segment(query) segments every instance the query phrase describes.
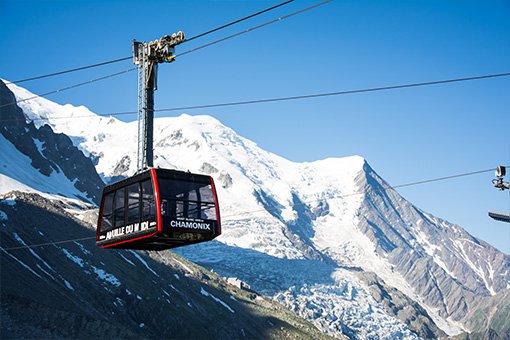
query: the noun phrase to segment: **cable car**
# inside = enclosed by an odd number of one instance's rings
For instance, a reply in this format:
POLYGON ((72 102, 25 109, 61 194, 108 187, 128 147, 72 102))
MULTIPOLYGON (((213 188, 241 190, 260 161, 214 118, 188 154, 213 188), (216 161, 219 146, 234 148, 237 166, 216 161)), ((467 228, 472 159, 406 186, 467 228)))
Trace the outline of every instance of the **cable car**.
POLYGON ((96 245, 102 248, 155 250, 162 250, 212 240, 221 234, 221 228, 219 206, 213 179, 209 176, 174 170, 155 168, 150 168, 131 177, 104 187, 97 226, 96 245))

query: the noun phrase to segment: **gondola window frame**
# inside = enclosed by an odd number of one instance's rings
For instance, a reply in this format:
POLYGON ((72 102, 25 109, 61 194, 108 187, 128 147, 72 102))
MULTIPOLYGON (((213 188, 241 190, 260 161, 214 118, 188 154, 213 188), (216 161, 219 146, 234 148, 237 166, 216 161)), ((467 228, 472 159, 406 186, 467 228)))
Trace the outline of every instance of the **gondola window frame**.
POLYGON ((115 229, 114 222, 114 209, 115 191, 112 191, 105 195, 105 200, 102 214, 103 217, 101 223, 101 229, 105 232, 115 229))
POLYGON ((141 192, 141 203, 140 208, 141 221, 149 221, 156 220, 157 216, 156 208, 157 210, 156 202, 156 198, 155 189, 151 180, 147 179, 140 182, 141 192), (146 213, 146 208, 148 205, 148 213, 146 213))
POLYGON ((126 195, 125 193, 126 189, 124 186, 124 188, 120 188, 115 191, 114 204, 113 208, 114 222, 114 228, 119 228, 126 225, 126 195), (120 203, 120 207, 118 207, 119 202, 120 203), (122 218, 120 220, 119 216, 120 218, 122 214, 122 218))
POLYGON ((136 182, 131 184, 126 187, 126 208, 127 220, 126 225, 140 223, 141 219, 142 212, 141 205, 141 182, 136 182), (132 196, 131 195, 136 192, 136 203, 131 201, 132 196), (136 191, 131 189, 136 187, 136 191))

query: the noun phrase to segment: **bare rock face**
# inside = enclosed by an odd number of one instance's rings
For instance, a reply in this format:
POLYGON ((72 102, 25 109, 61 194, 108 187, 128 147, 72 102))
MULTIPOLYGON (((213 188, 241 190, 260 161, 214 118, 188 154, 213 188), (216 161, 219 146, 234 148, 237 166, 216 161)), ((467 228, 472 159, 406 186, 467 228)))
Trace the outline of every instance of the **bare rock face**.
POLYGON ((218 172, 219 170, 215 167, 209 163, 208 162, 204 162, 200 168, 199 171, 202 173, 213 174, 218 172))
MULTIPOLYGON (((45 176, 49 176, 53 173, 63 173, 70 181, 74 181, 74 186, 83 193, 84 199, 98 203, 101 198, 102 189, 104 184, 97 173, 91 159, 87 158, 83 153, 74 146, 70 138, 64 134, 54 133, 50 126, 44 125, 37 129, 32 122, 27 122, 22 110, 16 105, 9 105, 0 108, 0 115, 2 119, 0 123, 0 133, 22 153, 31 159, 32 166, 45 176)), ((0 81, 0 105, 8 104, 16 101, 15 97, 4 84, 0 81)))
POLYGON ((129 156, 124 156, 117 164, 114 169, 113 171, 113 175, 116 176, 126 176, 127 173, 129 169, 131 162, 131 160, 129 156))
POLYGON ((479 307, 468 314, 466 318, 466 324, 473 332, 467 337, 470 339, 497 339, 510 340, 510 289, 506 289, 480 303, 479 307))
POLYGON ((223 188, 227 189, 231 187, 233 183, 233 180, 231 176, 226 172, 222 171, 219 176, 218 178, 220 183, 223 188))
POLYGON ((460 227, 422 212, 399 196, 394 190, 388 190, 389 186, 366 164, 365 175, 361 180, 368 189, 360 213, 362 217, 359 227, 376 245, 376 250, 380 255, 388 258, 398 272, 402 274, 418 294, 423 297, 427 303, 437 309, 442 317, 451 317, 456 320, 462 321, 468 312, 476 309, 482 300, 506 289, 510 278, 510 257, 484 242, 473 237, 460 227))

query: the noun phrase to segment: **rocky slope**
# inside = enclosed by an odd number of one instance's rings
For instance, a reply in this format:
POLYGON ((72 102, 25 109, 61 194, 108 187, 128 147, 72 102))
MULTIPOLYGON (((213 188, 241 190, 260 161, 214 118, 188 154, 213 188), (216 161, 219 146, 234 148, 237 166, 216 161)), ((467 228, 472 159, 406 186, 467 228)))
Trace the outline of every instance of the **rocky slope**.
POLYGON ((151 338, 284 339, 327 338, 312 325, 294 315, 279 303, 267 299, 252 291, 241 290, 228 284, 224 279, 170 252, 112 251, 95 247, 93 227, 82 220, 95 220, 97 210, 87 210, 87 205, 73 206, 31 193, 11 192, 0 197, 0 264, 1 272, 0 281, 0 338, 151 338), (64 239, 76 241, 48 243, 64 239), (30 248, 25 245, 39 245, 30 248))
POLYGON ((466 324, 473 332, 460 338, 477 339, 510 339, 510 290, 505 290, 483 301, 477 309, 470 312, 466 319, 466 324))

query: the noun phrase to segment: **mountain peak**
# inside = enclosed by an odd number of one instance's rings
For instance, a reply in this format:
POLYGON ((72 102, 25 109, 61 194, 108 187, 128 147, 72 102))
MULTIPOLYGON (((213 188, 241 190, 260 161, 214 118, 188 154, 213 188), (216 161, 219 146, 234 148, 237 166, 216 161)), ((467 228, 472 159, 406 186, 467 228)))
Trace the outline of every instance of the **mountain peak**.
POLYGON ((366 160, 362 156, 356 155, 351 156, 341 157, 331 157, 324 159, 308 163, 302 163, 308 165, 315 167, 323 173, 326 174, 335 173, 345 175, 346 172, 351 173, 355 173, 366 172, 371 169, 366 160))
POLYGON ((179 115, 176 119, 196 125, 218 125, 222 127, 225 127, 220 121, 213 117, 208 115, 192 115, 184 113, 179 115))

